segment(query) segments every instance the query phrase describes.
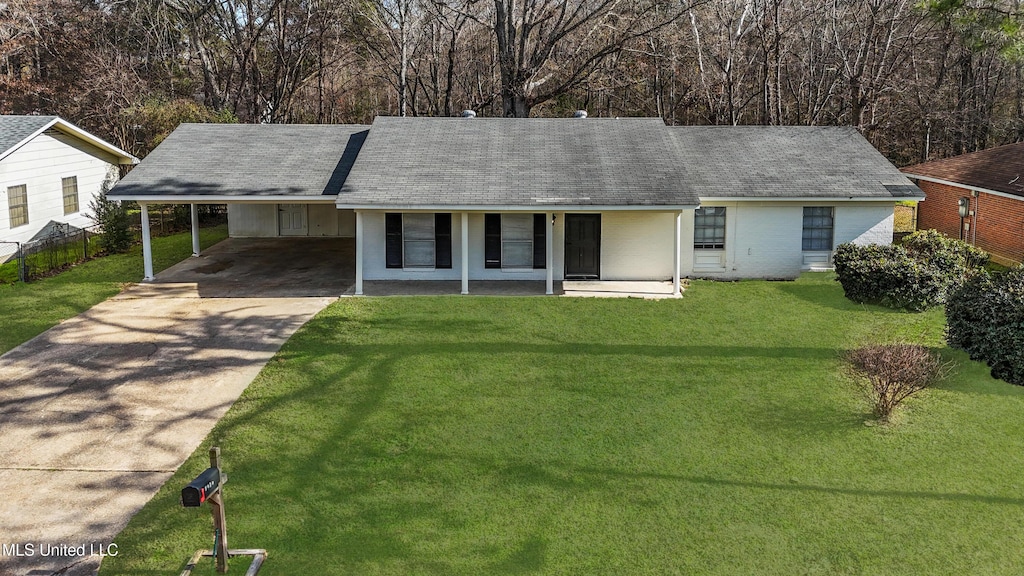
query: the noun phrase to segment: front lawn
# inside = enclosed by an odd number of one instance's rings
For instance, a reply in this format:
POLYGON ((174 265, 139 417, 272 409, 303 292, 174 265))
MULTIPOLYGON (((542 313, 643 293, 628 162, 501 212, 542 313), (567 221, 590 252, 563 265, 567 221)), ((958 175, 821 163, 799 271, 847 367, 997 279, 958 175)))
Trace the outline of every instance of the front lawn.
POLYGON ((342 299, 324 311, 286 344, 191 458, 117 538, 119 556, 105 560, 102 574, 174 574, 196 549, 212 547, 209 510, 180 508, 179 490, 205 467, 209 445, 220 445, 230 481, 225 491, 230 546, 267 548, 270 556, 260 575, 335 574, 913 574, 1019 573, 1023 570, 1024 389, 990 379, 985 368, 942 346, 942 311, 908 314, 848 302, 831 274, 808 274, 796 282, 693 283, 681 300, 462 297, 342 299), (854 346, 899 338, 934 345, 961 364, 949 380, 911 401, 892 427, 871 426, 868 406, 855 386, 840 374, 839 353, 854 346))
MULTIPOLYGON (((127 253, 101 257, 85 262, 57 275, 28 283, 0 284, 0 316, 3 320, 3 328, 0 332, 0 355, 51 327, 86 310, 122 290, 124 285, 141 281, 143 274, 143 264, 140 245, 134 247, 127 253)), ((187 232, 153 239, 153 269, 158 272, 190 256, 192 252, 191 233, 187 232)), ((227 237, 226 225, 200 229, 201 247, 205 248, 227 237)))

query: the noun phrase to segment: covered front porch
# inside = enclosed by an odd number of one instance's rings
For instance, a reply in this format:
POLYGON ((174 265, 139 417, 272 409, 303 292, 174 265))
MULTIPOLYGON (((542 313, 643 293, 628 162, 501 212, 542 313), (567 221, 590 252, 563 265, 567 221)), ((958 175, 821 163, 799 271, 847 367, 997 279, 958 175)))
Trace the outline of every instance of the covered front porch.
POLYGON ((680 295, 682 232, 682 210, 595 207, 591 210, 563 208, 544 212, 518 207, 493 208, 476 206, 426 209, 396 207, 395 211, 354 207, 356 240, 354 296, 375 293, 406 293, 402 285, 420 281, 432 286, 446 294, 450 285, 457 286, 459 294, 469 294, 490 284, 543 286, 543 294, 554 295, 566 291, 563 280, 622 281, 667 281, 671 295, 680 295), (368 282, 374 282, 374 292, 367 292, 368 282))

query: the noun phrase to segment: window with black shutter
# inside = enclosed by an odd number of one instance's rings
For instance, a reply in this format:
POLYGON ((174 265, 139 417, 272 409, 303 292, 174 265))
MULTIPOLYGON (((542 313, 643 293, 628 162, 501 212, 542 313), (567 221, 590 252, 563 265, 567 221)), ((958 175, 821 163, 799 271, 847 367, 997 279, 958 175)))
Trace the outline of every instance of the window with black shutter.
POLYGON ((403 268, 403 227, 402 214, 398 213, 387 213, 385 216, 386 240, 386 268, 403 268))
POLYGON ((546 266, 546 214, 541 213, 533 215, 533 269, 544 269, 546 266))
POLYGON ((385 213, 386 250, 386 268, 441 268, 448 269, 452 268, 452 220, 451 213, 385 213))
POLYGON ((485 268, 501 268, 501 214, 485 214, 485 268))
POLYGON ((435 267, 441 269, 448 269, 452 268, 452 217, 451 213, 437 213, 435 216, 435 225, 434 229, 435 239, 435 267))
POLYGON ((485 268, 521 269, 525 268, 542 269, 546 268, 546 214, 485 214, 485 268))

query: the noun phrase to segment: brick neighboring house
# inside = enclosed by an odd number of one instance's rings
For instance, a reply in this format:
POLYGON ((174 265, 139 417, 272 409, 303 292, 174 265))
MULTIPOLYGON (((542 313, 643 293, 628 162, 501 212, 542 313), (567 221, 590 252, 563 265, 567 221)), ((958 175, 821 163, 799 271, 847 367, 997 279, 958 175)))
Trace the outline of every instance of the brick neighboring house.
POLYGON ((1018 264, 1024 261, 1024 142, 1021 142, 906 167, 901 170, 926 193, 926 200, 918 205, 917 229, 935 229, 953 238, 962 238, 990 253, 994 261, 1004 264, 1018 264), (958 200, 968 198, 969 213, 967 217, 960 219, 958 200))

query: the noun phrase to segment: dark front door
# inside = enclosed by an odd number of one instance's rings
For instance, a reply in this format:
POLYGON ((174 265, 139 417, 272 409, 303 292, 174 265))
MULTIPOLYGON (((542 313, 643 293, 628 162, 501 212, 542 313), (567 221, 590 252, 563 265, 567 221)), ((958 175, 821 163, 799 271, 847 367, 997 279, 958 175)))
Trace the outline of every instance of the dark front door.
POLYGON ((600 240, 601 218, 600 214, 565 214, 565 278, 600 278, 600 240))

